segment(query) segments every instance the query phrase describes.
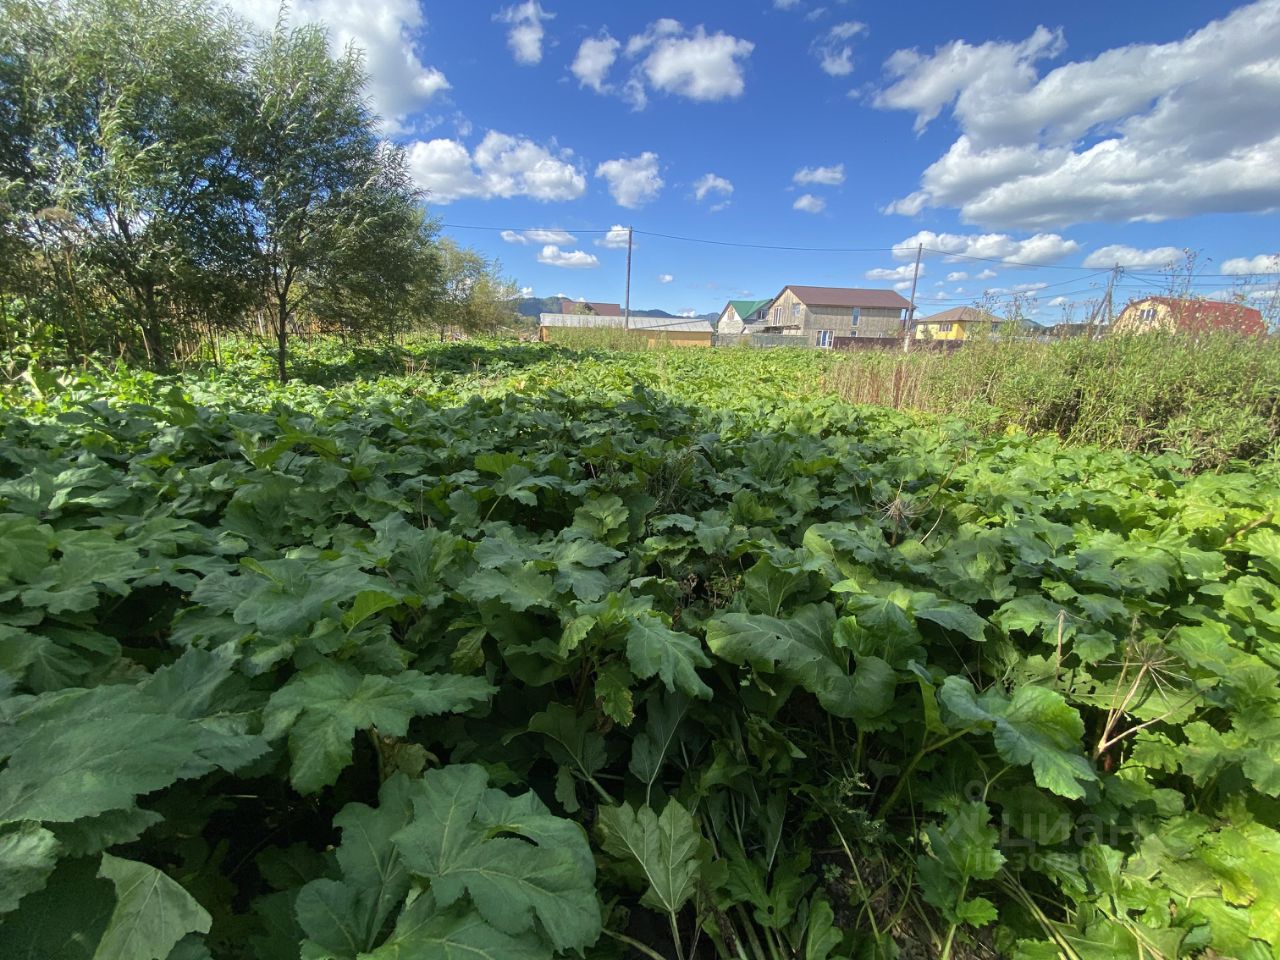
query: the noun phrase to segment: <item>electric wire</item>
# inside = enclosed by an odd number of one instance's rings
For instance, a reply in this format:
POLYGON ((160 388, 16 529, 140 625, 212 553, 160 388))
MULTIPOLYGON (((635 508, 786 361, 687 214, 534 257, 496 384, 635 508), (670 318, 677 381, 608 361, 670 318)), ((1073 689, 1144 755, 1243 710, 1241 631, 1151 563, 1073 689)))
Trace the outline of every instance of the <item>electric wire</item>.
MULTIPOLYGON (((744 241, 732 241, 678 235, 632 228, 633 235, 680 242, 725 247, 792 252, 835 253, 843 254, 862 253, 889 253, 899 256, 912 254, 918 249, 925 253, 942 257, 948 261, 966 261, 990 263, 1008 267, 1067 270, 1092 276, 1108 272, 1113 269, 1027 261, 996 257, 986 257, 919 245, 899 245, 887 247, 834 247, 773 244, 744 241)), ((521 228, 468 224, 440 223, 442 229, 471 230, 518 234, 558 231, 571 234, 608 235, 622 232, 625 228, 564 228, 530 227, 521 228)), ((1272 272, 1252 272, 1248 274, 1224 274, 1196 273, 1193 278, 1205 278, 1280 277, 1280 270, 1272 272)), ((1144 278, 1153 277, 1165 280, 1167 275, 1153 274, 1120 264, 1115 264, 1128 276, 1144 278)))

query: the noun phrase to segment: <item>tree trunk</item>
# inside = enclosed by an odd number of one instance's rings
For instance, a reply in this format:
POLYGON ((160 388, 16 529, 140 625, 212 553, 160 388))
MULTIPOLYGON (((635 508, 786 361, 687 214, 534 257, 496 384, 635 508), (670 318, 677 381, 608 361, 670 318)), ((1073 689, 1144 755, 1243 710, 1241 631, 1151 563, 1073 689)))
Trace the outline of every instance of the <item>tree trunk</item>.
POLYGON ((156 302, 154 285, 146 285, 143 294, 144 320, 143 329, 144 345, 150 361, 158 370, 165 371, 168 366, 168 359, 163 340, 163 333, 156 302))
POLYGON ((277 360, 279 383, 284 384, 288 381, 287 364, 287 329, 288 313, 287 296, 281 295, 278 299, 278 305, 276 321, 277 351, 277 360))

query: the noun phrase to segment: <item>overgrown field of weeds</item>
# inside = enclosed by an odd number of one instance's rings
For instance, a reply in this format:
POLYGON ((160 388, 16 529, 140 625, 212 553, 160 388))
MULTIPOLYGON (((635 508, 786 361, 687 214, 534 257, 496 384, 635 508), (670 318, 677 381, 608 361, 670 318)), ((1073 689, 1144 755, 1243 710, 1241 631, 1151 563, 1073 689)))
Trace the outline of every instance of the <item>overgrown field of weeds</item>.
POLYGON ((587 355, 542 347, 472 345, 375 356, 325 346, 299 364, 309 378, 281 388, 258 376, 247 352, 218 370, 171 379, 125 370, 55 375, 33 367, 0 414, 0 956, 106 958, 587 958, 1270 957, 1280 942, 1280 487, 1261 470, 1190 474, 1178 457, 1152 458, 918 419, 825 396, 819 377, 839 374, 841 359, 786 351, 671 351, 587 355))

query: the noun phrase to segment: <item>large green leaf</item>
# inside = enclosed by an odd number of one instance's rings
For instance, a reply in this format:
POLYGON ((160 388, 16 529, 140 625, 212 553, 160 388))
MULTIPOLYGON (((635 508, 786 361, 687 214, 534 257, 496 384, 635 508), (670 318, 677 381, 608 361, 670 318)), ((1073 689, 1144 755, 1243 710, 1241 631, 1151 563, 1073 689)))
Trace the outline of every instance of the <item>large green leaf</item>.
POLYGON ((962 677, 950 676, 942 684, 940 696, 943 703, 961 725, 976 723, 992 726, 997 753, 1010 764, 1031 765, 1037 784, 1067 798, 1081 798, 1085 792, 1081 784, 1097 780, 1097 774, 1081 752, 1084 725, 1078 713, 1054 690, 1029 684, 1018 687, 1011 699, 993 687, 977 697, 971 683, 962 677))
POLYGON ((589 778, 603 767, 606 761, 604 738, 593 727, 591 719, 586 715, 580 715, 567 705, 553 702, 544 710, 531 717, 528 726, 530 732, 542 734, 545 738, 548 750, 558 763, 574 767, 583 778, 589 778))
POLYGON ((698 676, 696 667, 710 667, 710 662, 697 639, 687 634, 671 630, 655 615, 642 615, 633 620, 627 634, 627 656, 633 672, 640 678, 648 678, 658 674, 668 691, 678 691, 704 699, 711 698, 712 691, 698 676))
POLYGON ((116 894, 115 908, 94 954, 94 960, 165 960, 179 940, 191 932, 208 933, 212 918, 186 890, 165 874, 150 865, 103 854, 98 876, 113 882, 116 894))
POLYGON ((514 801, 499 791, 488 790, 485 770, 475 765, 456 765, 425 773, 413 798, 414 820, 393 838, 409 871, 429 881, 436 904, 445 910, 467 899, 487 924, 512 937, 538 930, 557 950, 580 949, 593 943, 601 930, 600 909, 595 890, 594 871, 585 836, 574 826, 563 827, 536 798, 529 794, 514 801))
POLYGON ((411 821, 413 785, 403 774, 395 774, 382 785, 377 809, 356 802, 345 806, 333 820, 342 831, 342 841, 335 854, 342 873, 341 880, 322 878, 309 882, 298 892, 295 907, 298 922, 309 939, 336 957, 352 960, 359 954, 376 946, 387 922, 409 891, 410 879, 391 837, 411 821))
POLYGON ((0 827, 0 914, 14 910, 22 897, 42 888, 55 867, 59 851, 59 845, 53 833, 32 821, 0 827))
POLYGON ((677 731, 689 707, 689 699, 681 693, 652 695, 647 702, 645 727, 635 738, 628 767, 631 773, 645 784, 647 804, 654 783, 662 769, 667 756, 677 742, 677 731))
POLYGON ((95 857, 61 861, 44 888, 24 896, 18 910, 5 916, 0 924, 0 956, 8 960, 94 960, 95 950, 113 915, 116 899, 112 883, 98 876, 99 862, 95 857))
POLYGON ((647 805, 634 810, 629 804, 601 808, 598 821, 605 851, 620 859, 629 860, 640 867, 647 881, 647 888, 640 902, 673 916, 696 892, 699 875, 699 853, 703 840, 697 829, 693 816, 679 803, 672 798, 659 816, 647 805))
POLYGON ((550 960, 555 952, 532 932, 514 936, 504 933, 488 923, 476 912, 463 906, 455 906, 446 910, 438 909, 430 892, 421 895, 402 913, 391 936, 383 945, 369 953, 361 954, 359 960, 550 960))
POLYGON ((918 880, 925 899, 939 909, 948 920, 982 926, 996 919, 995 907, 987 897, 972 897, 971 881, 991 879, 999 873, 1005 859, 998 849, 999 833, 989 822, 989 811, 983 802, 966 802, 951 812, 943 826, 929 825, 925 830, 930 854, 917 857, 918 880))
POLYGON ((837 716, 869 722, 882 714, 891 706, 896 679, 893 669, 879 657, 858 657, 855 665, 848 664, 851 656, 834 644, 835 612, 829 603, 801 607, 790 619, 738 613, 718 615, 707 624, 707 642, 713 653, 734 663, 749 663, 759 669, 777 672, 815 695, 825 709, 837 716))
POLYGON ((67 822, 130 806, 138 795, 157 790, 179 780, 203 775, 223 763, 234 767, 265 753, 266 742, 222 724, 183 718, 167 712, 164 705, 135 686, 116 685, 42 695, 28 703, 8 727, 0 727, 0 756, 9 754, 8 766, 0 773, 0 822, 20 820, 67 822))
POLYGON ((352 759, 352 739, 356 731, 376 728, 389 736, 405 736, 411 718, 467 710, 491 697, 494 688, 481 678, 455 675, 424 675, 416 671, 405 671, 392 677, 360 673, 354 667, 325 660, 299 673, 273 694, 264 712, 264 735, 272 740, 288 732, 291 757, 290 781, 301 793, 313 793, 334 782, 352 759))

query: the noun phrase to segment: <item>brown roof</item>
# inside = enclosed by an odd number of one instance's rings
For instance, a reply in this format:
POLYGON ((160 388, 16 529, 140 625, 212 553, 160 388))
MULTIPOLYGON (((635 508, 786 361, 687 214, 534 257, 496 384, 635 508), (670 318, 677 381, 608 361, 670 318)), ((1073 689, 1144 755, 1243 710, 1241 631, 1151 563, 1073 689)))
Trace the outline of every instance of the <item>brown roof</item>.
POLYGON ((784 290, 790 289, 800 301, 810 306, 826 306, 907 309, 910 305, 908 301, 893 290, 788 285, 784 290))
POLYGON ((961 306, 952 308, 929 317, 919 318, 918 323, 961 322, 972 322, 998 324, 1002 322, 1000 318, 990 313, 971 306, 961 306))
POLYGON ((1234 332, 1246 335, 1261 335, 1267 333, 1267 327, 1259 310, 1242 304, 1200 299, 1186 299, 1158 296, 1154 296, 1130 303, 1130 307, 1141 303, 1154 302, 1169 307, 1178 331, 1196 333, 1211 331, 1234 332))
POLYGON ((562 297, 561 302, 561 312, 567 314, 572 313, 579 308, 586 307, 590 313, 600 316, 623 316, 623 311, 621 305, 616 303, 595 302, 587 301, 576 301, 562 297))

